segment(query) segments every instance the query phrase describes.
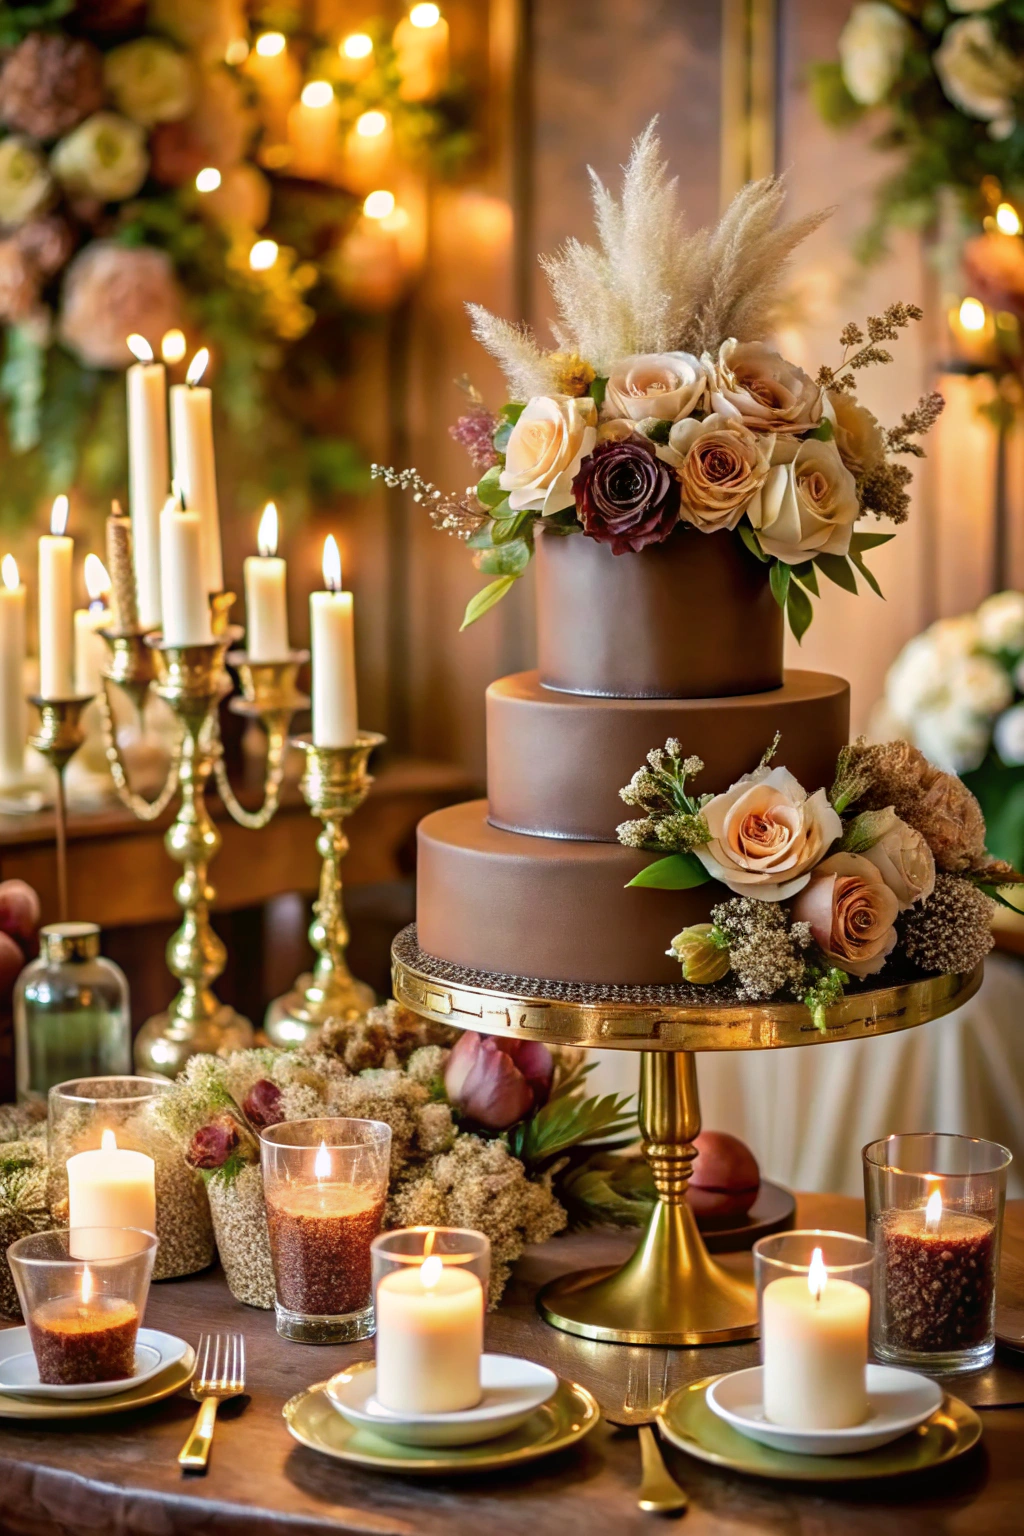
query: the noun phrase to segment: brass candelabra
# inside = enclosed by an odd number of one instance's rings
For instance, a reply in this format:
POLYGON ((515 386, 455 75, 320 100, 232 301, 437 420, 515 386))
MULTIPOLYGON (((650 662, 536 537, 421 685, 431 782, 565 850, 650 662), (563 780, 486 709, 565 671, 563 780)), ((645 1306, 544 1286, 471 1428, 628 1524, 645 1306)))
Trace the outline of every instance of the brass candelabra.
POLYGON ((56 781, 55 813, 58 897, 59 919, 66 922, 68 914, 67 841, 67 818, 65 776, 65 767, 86 738, 80 717, 93 696, 78 695, 60 699, 44 698, 33 694, 28 700, 39 710, 40 724, 38 729, 29 739, 30 745, 41 754, 55 771, 56 781))
POLYGON ((341 862, 350 846, 342 824, 364 801, 373 781, 367 767, 372 752, 386 740, 381 734, 361 730, 351 745, 336 747, 317 746, 309 736, 292 737, 293 743, 305 753, 306 762, 301 784, 304 800, 324 825, 316 844, 323 863, 309 938, 317 957, 313 972, 299 977, 291 991, 269 1005, 264 1026, 268 1038, 276 1045, 295 1047, 308 1041, 327 1021, 351 1019, 365 1013, 376 999, 372 988, 352 976, 346 957, 349 935, 342 897, 341 862))

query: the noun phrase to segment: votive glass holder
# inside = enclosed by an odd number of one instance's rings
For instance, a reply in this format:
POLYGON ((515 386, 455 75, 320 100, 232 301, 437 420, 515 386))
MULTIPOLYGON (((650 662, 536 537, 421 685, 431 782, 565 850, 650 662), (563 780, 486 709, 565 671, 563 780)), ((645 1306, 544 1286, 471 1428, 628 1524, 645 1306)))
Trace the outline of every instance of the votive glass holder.
POLYGON ((868 1233, 874 1244, 875 1268, 872 1346, 878 1359, 941 1374, 975 1370, 990 1364, 995 1354, 995 1301, 1007 1171, 1012 1157, 1001 1144, 950 1133, 896 1134, 865 1146, 863 1156, 868 1233))
POLYGON ((150 1233, 124 1228, 89 1228, 74 1233, 55 1231, 29 1235, 11 1244, 7 1254, 38 1367, 40 1382, 50 1385, 74 1385, 114 1381, 134 1376, 136 1336, 144 1313, 158 1240, 150 1233), (117 1255, 99 1259, 75 1257, 71 1237, 85 1236, 89 1250, 117 1255))
POLYGON ((320 1118, 280 1123, 261 1133, 261 1160, 274 1279, 277 1332, 283 1337, 310 1344, 342 1343, 371 1336, 374 1330, 370 1245, 381 1229, 387 1195, 391 1140, 391 1128, 379 1121, 350 1118, 320 1118))
POLYGON ((469 1229, 418 1227, 385 1232, 372 1245, 373 1290, 376 1313, 376 1401, 389 1412, 417 1415, 460 1412, 477 1406, 481 1398, 481 1362, 490 1270, 490 1244, 485 1234, 469 1229))

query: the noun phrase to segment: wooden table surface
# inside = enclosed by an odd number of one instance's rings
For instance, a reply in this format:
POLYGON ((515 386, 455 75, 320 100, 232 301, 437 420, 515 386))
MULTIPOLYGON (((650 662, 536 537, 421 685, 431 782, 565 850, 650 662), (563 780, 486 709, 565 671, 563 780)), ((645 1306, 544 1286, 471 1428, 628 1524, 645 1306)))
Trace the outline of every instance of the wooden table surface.
MULTIPOLYGON (((3 1532, 161 1536, 312 1536, 332 1531, 388 1536, 612 1536, 651 1530, 656 1518, 637 1510, 639 1455, 635 1433, 600 1425, 579 1447, 509 1474, 443 1481, 374 1475, 321 1456, 293 1442, 281 1417, 282 1402, 311 1382, 322 1380, 351 1360, 372 1355, 372 1344, 317 1349, 288 1343, 276 1336, 272 1316, 233 1302, 218 1271, 152 1288, 146 1321, 194 1340, 202 1328, 241 1327, 248 1340, 249 1399, 222 1411, 207 1476, 185 1477, 175 1462, 195 1409, 189 1398, 180 1396, 143 1410, 90 1421, 39 1423, 0 1421, 0 1528, 3 1532)), ((959 1461, 925 1476, 873 1484, 810 1487, 731 1476, 669 1449, 669 1462, 693 1500, 682 1529, 694 1536, 961 1536, 999 1536, 1024 1529, 1024 1367, 1008 1356, 984 1374, 959 1380, 953 1389, 983 1409, 983 1442, 959 1461)), ((621 1403, 632 1349, 577 1340, 541 1324, 532 1304, 537 1284, 565 1270, 622 1257, 630 1243, 618 1233, 587 1233, 554 1240, 523 1257, 500 1311, 489 1319, 489 1348, 530 1356, 587 1385, 605 1404, 621 1403)), ((756 1362, 756 1344, 672 1351, 672 1385, 756 1362)), ((1008 1205, 1001 1290, 1002 1303, 1024 1308, 1024 1201, 1008 1205)), ((798 1223, 858 1231, 863 1211, 855 1199, 800 1196, 798 1223)), ((733 1268, 749 1267, 749 1256, 727 1260, 733 1268)))

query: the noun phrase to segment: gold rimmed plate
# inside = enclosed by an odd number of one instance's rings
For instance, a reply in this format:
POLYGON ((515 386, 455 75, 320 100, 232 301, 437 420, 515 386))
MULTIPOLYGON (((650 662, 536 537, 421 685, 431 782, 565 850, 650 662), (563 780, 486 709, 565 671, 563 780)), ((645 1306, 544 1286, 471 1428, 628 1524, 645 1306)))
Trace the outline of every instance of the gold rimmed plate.
POLYGON ((23 1419, 65 1419, 107 1415, 145 1406, 177 1393, 191 1380, 195 1367, 195 1353, 190 1345, 181 1359, 157 1375, 136 1386, 115 1395, 89 1399, 74 1399, 32 1398, 0 1394, 0 1418, 23 1419))
POLYGON ((596 1426, 601 1413, 592 1395, 578 1385, 561 1379, 555 1394, 517 1429, 499 1438, 460 1446, 426 1448, 399 1444, 348 1423, 332 1405, 324 1381, 289 1399, 282 1411, 287 1427, 295 1439, 312 1450, 370 1469, 416 1475, 455 1475, 502 1469, 555 1453, 577 1443, 596 1426))
POLYGON ((852 1455, 802 1455, 775 1450, 745 1436, 715 1415, 706 1400, 707 1388, 721 1377, 713 1376, 685 1386, 668 1398, 657 1420, 667 1441, 704 1462, 748 1475, 790 1481, 849 1482, 905 1475, 938 1466, 963 1454, 977 1443, 982 1433, 981 1420, 971 1407, 947 1393, 939 1409, 915 1430, 877 1449, 852 1455))

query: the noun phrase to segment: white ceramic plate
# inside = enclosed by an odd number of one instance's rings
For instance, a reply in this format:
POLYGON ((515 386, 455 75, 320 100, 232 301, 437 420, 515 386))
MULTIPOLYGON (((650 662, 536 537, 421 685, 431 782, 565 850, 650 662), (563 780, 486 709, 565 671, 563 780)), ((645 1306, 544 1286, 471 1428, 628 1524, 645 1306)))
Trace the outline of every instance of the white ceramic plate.
POLYGON ((875 1449, 899 1438, 927 1420, 942 1405, 942 1388, 925 1376, 900 1368, 871 1364, 867 1366, 868 1417, 862 1424, 846 1429, 802 1430, 774 1425, 765 1419, 763 1405, 763 1367, 752 1368, 721 1377, 707 1390, 707 1403, 714 1413, 741 1433, 773 1449, 799 1454, 829 1456, 859 1453, 875 1449))
POLYGON ((182 1359, 189 1347, 184 1339, 156 1330, 141 1328, 137 1337, 134 1374, 129 1378, 99 1383, 69 1385, 41 1384, 27 1326, 0 1331, 0 1393, 9 1396, 71 1400, 95 1399, 124 1393, 143 1384, 182 1359))
POLYGON ((466 1445, 502 1436, 521 1426, 542 1405, 552 1397, 558 1388, 558 1378, 552 1371, 524 1359, 497 1354, 484 1354, 481 1359, 482 1401, 476 1408, 454 1413, 405 1416, 386 1409, 375 1401, 376 1370, 374 1362, 361 1362, 337 1374, 326 1386, 327 1395, 335 1408, 351 1425, 368 1430, 385 1439, 409 1446, 434 1447, 466 1445))

